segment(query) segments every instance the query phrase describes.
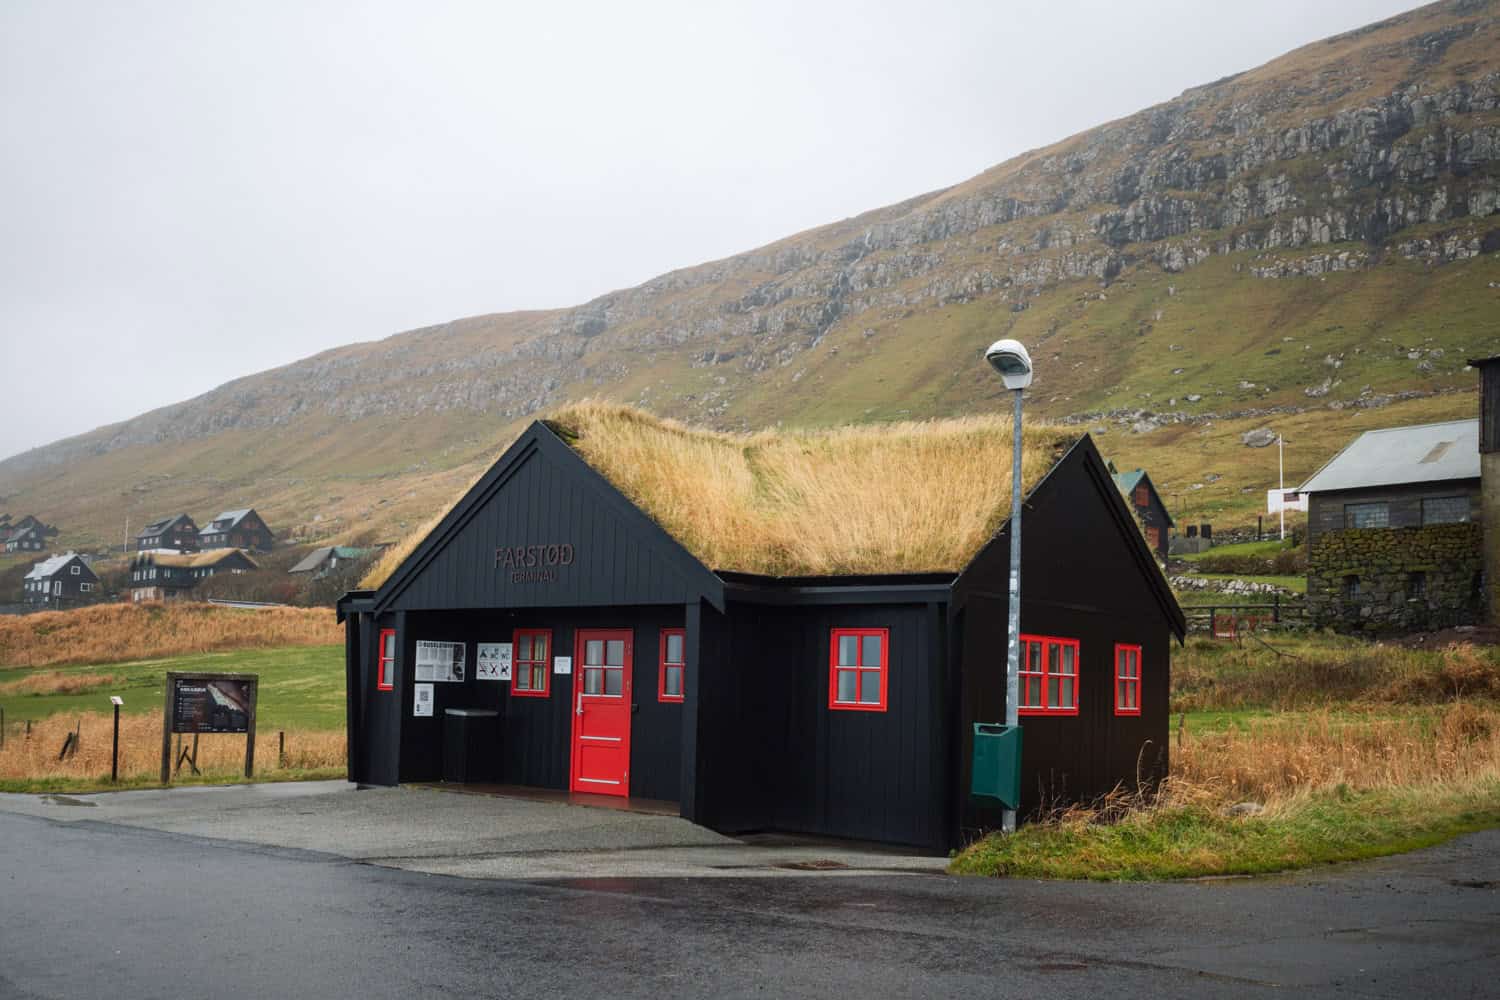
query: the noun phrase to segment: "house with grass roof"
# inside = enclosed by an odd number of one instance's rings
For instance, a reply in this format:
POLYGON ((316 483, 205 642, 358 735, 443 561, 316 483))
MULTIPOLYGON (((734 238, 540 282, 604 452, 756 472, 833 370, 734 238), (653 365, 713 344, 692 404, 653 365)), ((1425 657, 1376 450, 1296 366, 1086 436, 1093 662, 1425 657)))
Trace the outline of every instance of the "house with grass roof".
POLYGON ((162 550, 150 550, 138 553, 132 559, 130 565, 131 599, 133 603, 164 601, 183 597, 206 580, 221 574, 239 575, 259 569, 259 565, 245 552, 238 549, 220 548, 198 552, 184 553, 162 550))
MULTIPOLYGON (((532 424, 453 505, 381 559, 337 608, 345 627, 350 780, 375 786, 456 778, 581 797, 608 796, 673 808, 687 819, 724 832, 770 830, 890 842, 943 851, 1000 822, 1000 803, 970 796, 975 725, 1005 719, 1011 431, 1008 420, 989 418, 734 435, 693 428, 627 408, 589 402, 532 424)), ((1167 771, 1169 643, 1184 636, 1184 617, 1094 443, 1072 429, 1036 424, 1025 429, 1021 713, 1023 813, 1157 782, 1167 771)))

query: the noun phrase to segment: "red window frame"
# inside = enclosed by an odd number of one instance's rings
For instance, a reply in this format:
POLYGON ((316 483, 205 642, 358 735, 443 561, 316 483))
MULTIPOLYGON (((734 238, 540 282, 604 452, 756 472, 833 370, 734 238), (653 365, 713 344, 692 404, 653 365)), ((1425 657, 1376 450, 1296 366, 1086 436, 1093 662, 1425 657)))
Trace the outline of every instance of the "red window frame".
POLYGON ((1139 716, 1141 712, 1142 659, 1140 645, 1116 644, 1114 648, 1115 692, 1115 716, 1139 716), (1122 658, 1122 654, 1133 654, 1133 665, 1130 657, 1122 658), (1126 696, 1133 693, 1133 699, 1126 696))
POLYGON ((1022 634, 1020 638, 1021 650, 1019 677, 1020 703, 1018 707, 1018 715, 1078 716, 1079 712, 1081 668, 1080 640, 1059 637, 1022 634), (1063 677, 1072 677, 1072 699, 1069 705, 1047 705, 1052 680, 1057 679, 1058 695, 1061 702, 1063 677), (1065 647, 1072 650, 1073 673, 1069 675, 1060 670, 1055 673, 1051 670, 1053 649, 1058 650, 1057 661, 1061 664, 1065 647), (1040 647, 1039 669, 1032 669, 1031 649, 1034 645, 1040 647), (1028 704, 1033 688, 1039 696, 1040 704, 1028 704))
POLYGON ((886 712, 888 707, 889 649, 889 630, 885 628, 833 628, 830 633, 828 706, 830 710, 886 712), (863 689, 863 674, 879 671, 879 702, 841 701, 837 698, 839 673, 852 671, 855 675, 855 694, 857 699, 863 689), (869 667, 863 664, 864 639, 877 636, 880 640, 880 663, 869 667), (840 640, 846 637, 856 637, 856 664, 843 664, 839 662, 840 640))
POLYGON ((661 629, 659 644, 659 673, 658 696, 660 702, 680 703, 685 700, 685 676, 686 636, 685 629, 675 628, 661 629), (678 694, 669 694, 667 690, 667 674, 669 666, 681 670, 678 694), (669 638, 675 636, 681 638, 681 661, 668 661, 668 648, 669 638))
POLYGON ((514 654, 511 693, 512 697, 531 697, 550 698, 551 658, 554 654, 554 647, 551 629, 516 629, 513 633, 513 642, 512 647, 514 654), (523 661, 520 656, 520 640, 523 635, 534 640, 537 636, 545 637, 547 654, 544 658, 538 659, 534 656, 523 661), (543 667, 543 686, 539 689, 517 687, 517 682, 522 675, 521 671, 525 669, 529 684, 531 669, 538 665, 543 667))
POLYGON ((377 689, 383 691, 394 691, 395 635, 395 629, 382 629, 379 633, 377 652, 377 689), (387 637, 390 641, 388 656, 387 637))

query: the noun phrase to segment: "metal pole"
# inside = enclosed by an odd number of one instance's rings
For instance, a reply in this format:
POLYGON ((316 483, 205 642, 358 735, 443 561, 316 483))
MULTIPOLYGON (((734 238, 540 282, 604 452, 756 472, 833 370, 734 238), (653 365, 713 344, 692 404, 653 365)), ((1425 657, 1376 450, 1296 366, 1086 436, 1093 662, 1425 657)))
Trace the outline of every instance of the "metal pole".
POLYGON ((116 782, 118 778, 119 722, 120 718, 120 705, 114 705, 111 781, 116 782))
MULTIPOLYGON (((1010 527, 1010 566, 1008 596, 1008 627, 1006 693, 1006 725, 1011 728, 1018 725, 1019 683, 1018 678, 1020 651, 1019 629, 1020 623, 1021 526, 1022 514, 1022 402, 1023 390, 1018 389, 1014 391, 1012 493, 1010 527)), ((1014 833, 1016 825, 1016 811, 1007 807, 1002 814, 1002 830, 1007 833, 1014 833)))

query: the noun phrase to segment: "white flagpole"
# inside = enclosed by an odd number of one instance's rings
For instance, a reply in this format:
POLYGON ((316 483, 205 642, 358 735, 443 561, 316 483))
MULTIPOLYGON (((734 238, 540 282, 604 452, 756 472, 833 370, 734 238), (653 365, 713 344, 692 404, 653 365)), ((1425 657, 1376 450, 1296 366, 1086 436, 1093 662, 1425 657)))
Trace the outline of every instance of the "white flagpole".
POLYGON ((1282 435, 1278 433, 1278 461, 1280 497, 1279 509, 1280 523, 1280 541, 1285 542, 1285 499, 1284 476, 1283 441, 1282 435))

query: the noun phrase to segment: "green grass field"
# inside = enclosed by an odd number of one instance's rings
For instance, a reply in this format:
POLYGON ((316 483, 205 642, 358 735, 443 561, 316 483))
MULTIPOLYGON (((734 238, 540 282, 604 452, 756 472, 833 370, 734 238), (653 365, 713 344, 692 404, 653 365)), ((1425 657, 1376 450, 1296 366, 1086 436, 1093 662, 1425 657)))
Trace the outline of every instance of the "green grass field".
POLYGON ((32 674, 111 675, 119 677, 121 682, 80 693, 58 694, 7 694, 0 686, 0 703, 9 726, 27 720, 38 721, 59 713, 108 712, 111 694, 124 699, 124 714, 160 713, 163 709, 165 675, 169 670, 252 673, 260 677, 257 712, 258 726, 262 731, 274 729, 303 730, 341 730, 345 724, 344 649, 338 645, 225 652, 113 664, 7 670, 0 675, 0 685, 18 681, 32 674))

